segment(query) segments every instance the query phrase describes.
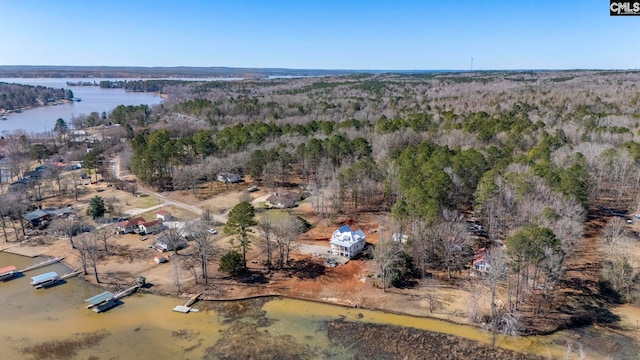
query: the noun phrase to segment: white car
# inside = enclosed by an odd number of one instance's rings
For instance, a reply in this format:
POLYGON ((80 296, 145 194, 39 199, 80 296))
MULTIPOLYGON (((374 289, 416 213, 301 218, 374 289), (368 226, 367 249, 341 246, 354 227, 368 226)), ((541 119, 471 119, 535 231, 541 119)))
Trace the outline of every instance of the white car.
POLYGON ((214 234, 214 235, 218 233, 217 230, 213 229, 209 229, 207 230, 210 234, 214 234))

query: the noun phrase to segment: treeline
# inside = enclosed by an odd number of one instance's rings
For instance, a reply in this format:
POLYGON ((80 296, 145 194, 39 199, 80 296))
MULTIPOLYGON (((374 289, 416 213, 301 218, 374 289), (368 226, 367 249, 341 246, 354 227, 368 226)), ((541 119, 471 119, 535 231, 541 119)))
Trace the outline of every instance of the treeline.
POLYGON ((40 86, 35 86, 16 84, 0 83, 0 109, 10 111, 25 108, 45 105, 51 102, 62 100, 73 100, 73 92, 68 89, 57 89, 40 86))
POLYGON ((98 86, 101 88, 113 89, 114 88, 121 88, 127 91, 138 92, 162 92, 164 87, 182 85, 189 83, 191 81, 181 80, 118 80, 116 81, 104 80, 99 82, 98 86))

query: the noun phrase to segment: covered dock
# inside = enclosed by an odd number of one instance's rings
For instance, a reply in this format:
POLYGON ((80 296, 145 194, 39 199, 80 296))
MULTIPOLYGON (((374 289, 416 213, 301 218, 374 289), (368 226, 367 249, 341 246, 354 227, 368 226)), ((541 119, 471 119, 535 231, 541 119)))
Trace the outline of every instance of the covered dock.
POLYGON ((85 302, 88 302, 87 308, 89 309, 96 306, 101 304, 107 302, 115 297, 116 296, 112 292, 106 291, 85 300, 85 302))
POLYGON ((31 285, 38 287, 38 286, 42 287, 56 282, 61 279, 60 278, 56 272, 49 272, 39 275, 35 276, 31 278, 31 285))
POLYGON ((18 274, 17 269, 15 266, 6 266, 1 268, 0 269, 0 280, 6 280, 18 274))

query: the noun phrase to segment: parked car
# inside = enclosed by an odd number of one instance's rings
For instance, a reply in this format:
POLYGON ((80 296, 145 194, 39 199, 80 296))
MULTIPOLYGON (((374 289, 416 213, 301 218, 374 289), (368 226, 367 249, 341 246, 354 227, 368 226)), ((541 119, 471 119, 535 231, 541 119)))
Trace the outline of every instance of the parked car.
POLYGON ((211 234, 215 235, 216 234, 218 233, 217 230, 213 229, 208 229, 207 231, 211 234))

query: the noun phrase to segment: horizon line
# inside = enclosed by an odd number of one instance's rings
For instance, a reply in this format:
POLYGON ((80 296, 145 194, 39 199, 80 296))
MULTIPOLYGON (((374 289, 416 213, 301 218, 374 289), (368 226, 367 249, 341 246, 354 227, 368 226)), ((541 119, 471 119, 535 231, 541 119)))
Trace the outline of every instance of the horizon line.
POLYGON ((0 69, 5 68, 19 68, 21 67, 59 69, 68 68, 97 68, 116 69, 120 68, 141 69, 220 69, 254 71, 266 70, 275 71, 316 71, 329 72, 333 71, 342 72, 365 72, 386 73, 401 72, 408 73, 431 72, 489 72, 494 71, 517 72, 526 72, 537 71, 541 72, 560 71, 640 71, 640 68, 498 68, 476 69, 448 69, 444 68, 440 69, 400 69, 352 68, 300 68, 278 67, 267 67, 201 66, 184 65, 168 66, 112 65, 42 65, 24 64, 22 65, 0 65, 0 69))

